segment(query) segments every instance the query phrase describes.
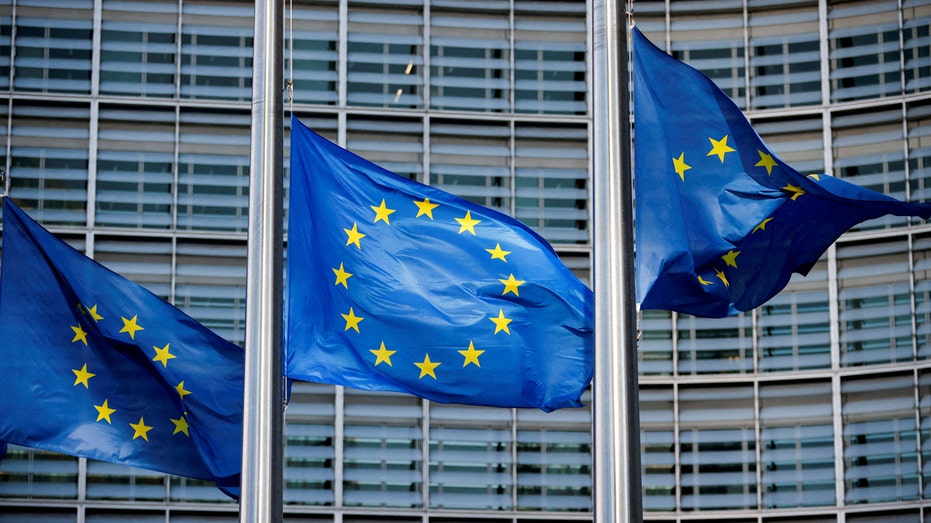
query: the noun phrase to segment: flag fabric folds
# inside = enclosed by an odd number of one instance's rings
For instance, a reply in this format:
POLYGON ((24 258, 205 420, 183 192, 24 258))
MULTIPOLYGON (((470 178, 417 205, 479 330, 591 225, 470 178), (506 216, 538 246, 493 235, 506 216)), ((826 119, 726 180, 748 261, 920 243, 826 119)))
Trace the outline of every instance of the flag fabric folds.
POLYGON ((325 140, 292 116, 291 162, 285 351, 287 377, 348 386, 360 389, 406 392, 438 402, 505 407, 535 407, 546 410, 580 405, 579 398, 590 382, 593 369, 592 292, 570 272, 547 243, 527 227, 505 215, 391 173, 325 140))
POLYGON ((156 295, 91 260, 41 227, 8 199, 4 197, 2 267, 0 274, 0 333, 0 441, 210 481, 232 497, 238 494, 242 448, 244 353, 156 295))
POLYGON ((907 203, 824 174, 803 175, 785 164, 761 140, 737 106, 705 75, 656 48, 638 29, 633 27, 634 121, 636 204, 637 294, 641 309, 672 310, 705 317, 721 317, 747 311, 761 305, 785 287, 794 271, 805 275, 822 254, 841 234, 858 223, 888 214, 929 218, 931 205, 924 203, 907 203))

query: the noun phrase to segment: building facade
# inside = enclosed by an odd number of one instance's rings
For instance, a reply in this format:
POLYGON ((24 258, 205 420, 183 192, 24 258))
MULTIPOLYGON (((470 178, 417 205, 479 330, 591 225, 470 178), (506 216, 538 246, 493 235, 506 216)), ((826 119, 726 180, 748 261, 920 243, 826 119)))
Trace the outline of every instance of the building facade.
MULTIPOLYGON (((639 349, 644 520, 660 522, 698 521, 838 523, 931 522, 931 224, 892 216, 863 223, 838 240, 806 278, 796 277, 785 291, 750 314, 715 320, 655 311, 641 312, 639 349)), ((242 0, 0 0, 0 133, 9 194, 28 213, 75 247, 167 299, 233 342, 244 342, 253 5, 242 0)), ((289 0, 286 4, 286 76, 294 90, 285 105, 316 131, 391 170, 513 215, 546 237, 583 281, 589 278, 591 251, 591 4, 576 0, 289 0)), ((931 80, 931 0, 639 0, 632 5, 636 23, 652 41, 709 75, 743 108, 774 152, 802 172, 827 172, 904 200, 927 200, 931 178, 931 80)), ((286 521, 423 523, 591 521, 591 407, 545 412, 429 403, 413 397, 297 382, 286 414, 284 496, 286 521)), ((236 521, 238 508, 208 483, 12 446, 0 465, 0 521, 236 521)))

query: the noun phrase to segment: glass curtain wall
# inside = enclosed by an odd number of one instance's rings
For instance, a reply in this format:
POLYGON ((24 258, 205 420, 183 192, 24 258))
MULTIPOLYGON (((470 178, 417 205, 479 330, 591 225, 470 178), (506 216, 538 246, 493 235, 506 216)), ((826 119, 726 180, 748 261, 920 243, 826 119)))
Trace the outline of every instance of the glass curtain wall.
MULTIPOLYGON (((919 220, 882 218, 859 225, 830 249, 805 277, 794 276, 787 289, 760 308, 732 318, 710 320, 661 311, 639 313, 640 406, 644 520, 665 523, 698 521, 838 523, 931 522, 931 226, 919 220)), ((0 0, 0 129, 9 193, 27 212, 73 246, 154 291, 234 343, 244 340, 253 2, 244 0, 0 0)), ((591 233, 590 3, 577 0, 295 0, 288 13, 285 69, 295 112, 320 134, 403 176, 444 189, 516 217, 551 241, 567 264, 586 282, 590 277, 591 233)), ((805 173, 827 173, 905 200, 927 200, 931 175, 931 0, 637 0, 635 22, 653 42, 708 74, 744 111, 779 157, 805 173)), ((296 382, 285 418, 284 509, 287 521, 423 523, 591 521, 593 504, 591 407, 549 412, 436 404, 407 396, 296 382)), ((106 522, 131 520, 168 522, 237 521, 237 507, 209 483, 13 446, 0 462, 0 521, 106 522)))

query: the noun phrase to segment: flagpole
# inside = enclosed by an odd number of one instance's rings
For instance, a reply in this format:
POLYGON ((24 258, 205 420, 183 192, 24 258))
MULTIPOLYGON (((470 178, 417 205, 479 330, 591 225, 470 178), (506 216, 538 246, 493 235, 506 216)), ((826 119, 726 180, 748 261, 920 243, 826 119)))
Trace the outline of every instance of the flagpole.
POLYGON ((593 384, 593 441, 594 523, 632 523, 642 521, 642 509, 636 320, 634 288, 632 196, 628 91, 628 61, 626 19, 619 5, 624 0, 593 0, 592 33, 592 108, 593 114, 592 147, 594 240, 593 249, 593 283, 595 298, 595 372, 593 384))
POLYGON ((255 0, 255 13, 250 169, 247 274, 243 455, 240 507, 240 521, 244 523, 272 523, 282 521, 283 405, 281 353, 282 269, 283 240, 282 225, 283 114, 283 0, 255 0))

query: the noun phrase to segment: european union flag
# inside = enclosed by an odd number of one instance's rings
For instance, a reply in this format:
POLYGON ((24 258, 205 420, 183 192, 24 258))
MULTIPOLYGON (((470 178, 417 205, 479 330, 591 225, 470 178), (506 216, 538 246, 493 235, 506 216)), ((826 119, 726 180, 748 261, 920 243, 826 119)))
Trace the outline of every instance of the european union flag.
POLYGON ((502 407, 537 407, 544 410, 580 405, 579 398, 591 380, 593 367, 593 293, 573 275, 541 237, 510 217, 391 173, 323 139, 292 116, 290 206, 287 281, 286 375, 290 378, 344 385, 361 389, 405 392, 436 401, 502 407))
POLYGON ((931 204, 906 203, 825 174, 802 175, 781 161, 761 140, 737 106, 703 74, 664 53, 633 28, 634 75, 637 289, 641 309, 673 310, 705 317, 721 317, 756 308, 786 286, 793 271, 805 275, 828 247, 846 230, 861 222, 885 215, 931 217, 931 204))
POLYGON ((4 197, 2 268, 0 275, 0 333, 0 441, 210 481, 231 495, 238 492, 242 450, 244 350, 222 339, 162 299, 91 260, 42 228, 8 199, 4 197))

